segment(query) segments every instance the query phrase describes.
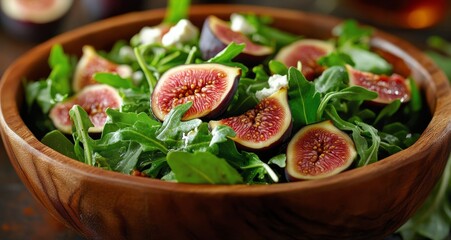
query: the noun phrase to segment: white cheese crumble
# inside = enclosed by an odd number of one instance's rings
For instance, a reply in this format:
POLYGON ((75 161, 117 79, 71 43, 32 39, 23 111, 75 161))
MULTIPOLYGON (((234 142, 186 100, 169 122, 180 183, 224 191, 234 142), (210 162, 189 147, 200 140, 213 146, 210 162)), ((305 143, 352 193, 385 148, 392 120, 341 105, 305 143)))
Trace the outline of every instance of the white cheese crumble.
POLYGON ((163 34, 162 29, 158 27, 147 27, 147 26, 142 28, 139 34, 139 37, 141 44, 145 45, 147 44, 151 44, 160 42, 163 34))
POLYGON ((260 90, 255 93, 256 98, 260 101, 265 98, 268 97, 279 90, 280 89, 284 87, 288 87, 288 82, 287 75, 281 75, 275 74, 268 78, 269 88, 264 88, 260 90))
POLYGON ((244 16, 239 14, 233 13, 230 18, 231 20, 231 29, 236 32, 240 32, 244 34, 251 34, 256 32, 256 31, 255 27, 249 24, 246 20, 244 16))
POLYGON ((129 46, 122 46, 119 51, 119 57, 123 59, 129 59, 133 60, 137 59, 136 58, 133 50, 134 49, 129 46))
POLYGON ((171 27, 169 31, 163 36, 162 41, 163 46, 170 46, 182 43, 185 43, 190 41, 194 39, 198 36, 199 32, 198 28, 192 24, 189 20, 183 19, 182 18, 175 26, 171 27))
POLYGON ((130 66, 123 64, 125 65, 120 65, 118 66, 116 71, 119 76, 123 78, 128 78, 132 76, 133 72, 132 68, 130 66))

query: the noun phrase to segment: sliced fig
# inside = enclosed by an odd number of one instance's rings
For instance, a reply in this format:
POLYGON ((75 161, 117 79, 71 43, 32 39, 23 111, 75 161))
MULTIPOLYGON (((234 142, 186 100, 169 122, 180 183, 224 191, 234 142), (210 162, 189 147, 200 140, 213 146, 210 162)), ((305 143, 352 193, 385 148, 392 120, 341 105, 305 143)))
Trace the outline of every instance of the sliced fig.
POLYGON ((334 46, 330 43, 322 40, 312 39, 302 39, 295 42, 280 49, 274 59, 283 63, 289 67, 297 67, 299 60, 302 64, 302 72, 307 80, 312 80, 319 76, 325 69, 324 67, 317 63, 318 59, 322 57, 327 55, 334 50, 334 46))
POLYGON ((132 70, 130 66, 124 65, 120 65, 112 62, 98 55, 94 48, 91 46, 87 45, 83 47, 83 54, 77 65, 73 81, 73 91, 78 92, 86 86, 98 83, 93 78, 95 73, 103 72, 116 73, 120 76, 124 78, 129 78, 132 74, 132 70))
POLYGON ((231 29, 228 23, 214 16, 209 16, 204 23, 200 37, 199 47, 202 53, 203 59, 209 59, 213 57, 225 48, 229 44, 232 42, 239 43, 243 43, 246 45, 244 51, 237 58, 237 60, 247 63, 253 63, 260 62, 269 55, 273 53, 274 49, 268 46, 260 45, 251 41, 247 36, 240 32, 236 32, 231 29))
POLYGON ((0 14, 4 26, 7 31, 13 35, 24 40, 30 41, 42 41, 56 34, 58 31, 64 17, 69 11, 73 3, 73 0, 42 0, 38 1, 22 0, 4 0, 0 2, 0 8, 3 14, 0 14))
POLYGON ((232 99, 237 87, 241 72, 240 68, 226 66, 220 64, 206 63, 204 64, 196 64, 182 65, 171 69, 163 74, 156 85, 151 97, 151 107, 155 117, 163 121, 165 117, 171 109, 178 105, 191 101, 193 105, 185 114, 182 119, 186 120, 203 117, 209 119, 221 115, 232 99))
POLYGON ((279 143, 283 142, 290 132, 292 123, 292 118, 287 99, 287 88, 282 88, 268 97, 261 100, 257 106, 241 115, 227 118, 217 121, 210 121, 209 126, 213 128, 219 125, 225 125, 230 127, 236 132, 236 136, 231 139, 244 148, 256 150, 266 150, 275 146, 279 143))
POLYGON ((387 104, 397 99, 398 99, 402 102, 406 102, 410 100, 410 86, 407 80, 402 76, 395 73, 389 76, 385 75, 381 75, 375 74, 368 72, 363 72, 353 68, 348 65, 346 66, 349 78, 349 84, 363 87, 367 89, 378 93, 378 97, 372 101, 376 103, 387 104))
POLYGON ((330 120, 306 126, 297 132, 288 144, 286 157, 287 159, 286 172, 290 180, 303 180, 323 178, 334 175, 346 169, 351 165, 357 154, 353 142, 349 136, 334 126, 330 120))
POLYGON ((105 112, 107 108, 118 109, 122 103, 122 99, 117 90, 114 88, 107 85, 99 84, 88 86, 68 100, 56 104, 51 110, 49 115, 55 126, 59 130, 64 133, 71 133, 72 125, 69 114, 69 110, 75 105, 80 105, 88 114, 90 119, 94 126, 88 130, 93 133, 101 132, 105 123, 107 116, 105 112))

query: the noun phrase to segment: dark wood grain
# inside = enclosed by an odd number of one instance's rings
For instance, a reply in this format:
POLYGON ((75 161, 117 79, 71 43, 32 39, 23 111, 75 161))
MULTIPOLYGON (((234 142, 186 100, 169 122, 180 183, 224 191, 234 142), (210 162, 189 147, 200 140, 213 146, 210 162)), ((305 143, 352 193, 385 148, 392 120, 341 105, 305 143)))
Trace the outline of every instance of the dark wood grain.
MULTIPOLYGON (((309 239, 381 239, 394 231, 411 216, 424 200, 441 174, 450 151, 451 123, 451 92, 446 76, 419 51, 404 41, 379 31, 375 43, 378 47, 403 58, 418 82, 426 91, 427 101, 434 117, 418 141, 410 148, 366 167, 353 170, 322 180, 262 186, 235 185, 231 186, 214 186, 179 184, 130 176, 91 167, 63 156, 40 143, 25 125, 19 114, 23 97, 21 79, 25 76, 33 79, 44 76, 49 72, 46 62, 50 48, 55 43, 61 43, 68 53, 80 54, 83 44, 90 44, 97 48, 109 48, 116 39, 127 39, 145 25, 157 24, 163 16, 163 10, 131 14, 90 25, 55 38, 37 47, 22 57, 5 72, 0 86, 0 127, 7 152, 18 175, 33 194, 55 218, 89 238, 102 239, 138 239, 144 237, 154 239, 272 239, 286 238, 309 239)), ((277 26, 287 30, 315 38, 327 38, 330 30, 340 20, 306 13, 249 6, 222 6, 197 6, 192 8, 191 19, 199 25, 209 13, 223 18, 236 11, 251 11, 273 15, 277 26)))

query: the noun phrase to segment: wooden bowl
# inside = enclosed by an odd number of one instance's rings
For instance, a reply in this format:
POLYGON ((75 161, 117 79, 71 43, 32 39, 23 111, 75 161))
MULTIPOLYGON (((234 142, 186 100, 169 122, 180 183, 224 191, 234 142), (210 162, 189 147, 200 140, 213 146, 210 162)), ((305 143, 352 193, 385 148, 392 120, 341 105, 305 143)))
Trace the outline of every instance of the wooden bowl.
MULTIPOLYGON (((119 16, 63 34, 36 47, 19 59, 7 70, 2 79, 0 91, 0 121, 2 137, 12 164, 22 180, 38 201, 42 203, 55 218, 89 238, 98 239, 135 239, 145 237, 155 239, 277 239, 297 238, 316 239, 379 239, 392 233, 406 221, 423 202, 440 176, 450 153, 451 109, 451 90, 445 75, 426 57, 418 50, 400 39, 378 31, 373 41, 374 45, 403 59, 424 91, 433 117, 419 140, 411 147, 376 163, 321 180, 257 186, 242 185, 222 186, 180 184, 126 175, 89 166, 64 156, 42 144, 26 126, 20 114, 24 100, 22 78, 35 79, 48 76, 47 58, 53 44, 60 42, 68 53, 80 55, 83 44, 90 44, 99 49, 108 49, 117 39, 128 39, 146 25, 157 25, 164 16, 162 9, 119 16)), ((274 16, 275 27, 314 38, 329 38, 331 29, 341 21, 333 18, 294 11, 252 6, 218 5, 192 6, 190 19, 199 26, 206 16, 213 14, 225 19, 233 12, 250 11, 274 16)))

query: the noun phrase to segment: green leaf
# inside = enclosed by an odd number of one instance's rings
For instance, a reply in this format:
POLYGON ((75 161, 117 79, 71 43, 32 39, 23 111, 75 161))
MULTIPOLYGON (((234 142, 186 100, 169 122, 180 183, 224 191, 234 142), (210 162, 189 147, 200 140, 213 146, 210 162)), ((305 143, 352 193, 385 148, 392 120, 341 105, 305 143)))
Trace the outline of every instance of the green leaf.
POLYGON ((92 166, 94 165, 93 158, 93 150, 94 140, 89 136, 88 129, 93 126, 93 125, 88 116, 88 115, 84 109, 78 105, 74 105, 70 110, 69 113, 73 126, 72 134, 75 142, 74 150, 77 156, 77 159, 81 160, 85 163, 92 166), (82 143, 83 147, 80 146, 82 143))
POLYGON ((336 92, 330 92, 325 95, 318 106, 316 113, 316 118, 319 122, 322 118, 322 114, 328 103, 331 99, 336 99, 334 100, 342 99, 350 101, 356 101, 369 100, 377 98, 378 94, 377 93, 358 86, 351 86, 336 92))
POLYGON ((274 60, 270 60, 268 64, 270 71, 273 74, 283 75, 287 75, 288 73, 288 69, 286 65, 279 61, 274 60))
POLYGON ((191 0, 169 0, 165 16, 163 23, 172 24, 170 25, 175 25, 179 20, 187 18, 190 4, 191 0))
POLYGON ((347 86, 348 82, 348 76, 346 70, 342 67, 338 66, 334 66, 325 70, 314 82, 316 91, 320 93, 329 93, 327 92, 337 91, 347 86))
POLYGON ((399 100, 395 100, 389 104, 382 109, 376 118, 373 124, 374 125, 376 125, 379 121, 385 117, 389 117, 396 113, 399 109, 401 105, 401 103, 399 100))
POLYGON ((336 66, 342 66, 349 65, 354 66, 355 64, 352 59, 348 54, 342 52, 334 51, 329 54, 320 58, 318 61, 319 64, 323 66, 329 67, 336 66))
POLYGON ((313 123, 317 121, 316 114, 316 110, 320 104, 320 95, 315 89, 315 85, 311 82, 307 81, 300 71, 293 67, 290 67, 288 73, 289 90, 288 91, 290 111, 291 111, 293 118, 293 131, 297 131, 299 129, 303 126, 313 123))
POLYGON ((281 154, 277 155, 269 159, 268 164, 274 164, 281 168, 285 168, 286 166, 286 154, 281 154))
POLYGON ((60 153, 68 157, 75 159, 77 159, 77 157, 74 150, 74 144, 62 133, 58 130, 53 130, 45 135, 42 139, 41 142, 46 145, 60 153))
POLYGON ((411 111, 411 114, 416 112, 420 112, 423 107, 422 104, 423 106, 422 101, 423 103, 422 96, 420 90, 417 85, 413 78, 408 78, 410 87, 411 98, 409 102, 409 107, 411 111))
POLYGON ((287 45, 295 41, 300 39, 300 36, 286 32, 269 25, 272 23, 272 18, 265 16, 258 16, 254 14, 246 14, 242 16, 244 16, 248 24, 252 25, 256 30, 256 32, 250 35, 250 38, 264 45, 273 46, 279 48, 287 45))
POLYGON ((231 62, 234 58, 240 54, 241 54, 245 47, 245 43, 240 43, 240 44, 233 42, 232 41, 229 45, 220 52, 206 62, 213 63, 220 63, 231 62))
POLYGON ((151 126, 161 127, 161 123, 149 117, 147 114, 143 113, 127 113, 121 112, 117 110, 108 108, 110 109, 105 110, 108 117, 107 119, 107 123, 113 123, 117 125, 122 128, 129 127, 133 127, 133 125, 137 122, 143 122, 151 126))
POLYGON ((149 88, 149 92, 152 93, 155 86, 158 80, 157 79, 154 75, 155 70, 150 67, 146 62, 145 57, 145 53, 153 46, 151 45, 142 45, 134 48, 134 53, 138 63, 146 78, 149 88))
POLYGON ((227 160, 234 167, 242 170, 241 175, 243 176, 244 182, 249 184, 256 183, 271 183, 280 181, 278 177, 274 170, 265 163, 254 153, 250 153, 244 151, 240 153, 237 149, 235 144, 230 138, 228 140, 219 144, 219 151, 218 156, 227 160))
POLYGON ((100 73, 95 73, 93 77, 97 82, 107 84, 113 87, 118 88, 132 88, 133 86, 133 84, 128 80, 123 78, 117 74, 115 73, 110 73, 98 72, 100 73))
POLYGON ((144 151, 152 151, 159 150, 164 153, 167 153, 169 150, 165 143, 161 141, 161 140, 157 138, 156 133, 157 129, 159 129, 159 126, 150 125, 145 122, 138 121, 131 128, 127 128, 119 129, 118 133, 123 140, 135 141, 140 144, 144 151))
POLYGON ((371 144, 368 148, 363 151, 362 156, 358 162, 357 165, 360 167, 368 165, 368 164, 376 162, 378 159, 378 153, 381 140, 377 133, 378 133, 377 129, 376 129, 370 125, 367 124, 362 122, 356 122, 357 126, 359 126, 362 130, 363 131, 370 134, 371 138, 371 144))
POLYGON ((235 137, 236 135, 235 131, 231 128, 229 126, 223 125, 219 125, 214 128, 213 129, 211 133, 212 134, 212 138, 210 142, 209 146, 223 142, 228 141, 226 140, 230 137, 235 137))
POLYGON ((371 36, 373 32, 373 28, 359 26, 355 20, 347 20, 336 26, 333 30, 334 35, 338 36, 338 46, 340 47, 346 45, 357 46, 364 49, 369 49, 369 41, 371 36))
POLYGON ((375 53, 368 50, 363 49, 354 47, 345 47, 340 49, 344 53, 350 56, 350 57, 354 63, 354 68, 366 72, 371 72, 377 74, 391 74, 393 66, 384 59, 375 53))
POLYGON ((165 141, 171 139, 176 139, 180 137, 182 133, 188 132, 194 129, 199 126, 203 122, 199 119, 194 119, 187 121, 182 122, 181 120, 183 116, 189 109, 192 105, 192 102, 186 102, 188 103, 181 104, 173 108, 165 118, 163 123, 160 129, 156 132, 158 140, 165 141))
POLYGON ((178 182, 201 184, 237 184, 243 182, 241 175, 223 159, 216 156, 208 152, 196 152, 192 153, 184 152, 172 151, 167 154, 167 161, 172 170, 173 171, 178 182))

